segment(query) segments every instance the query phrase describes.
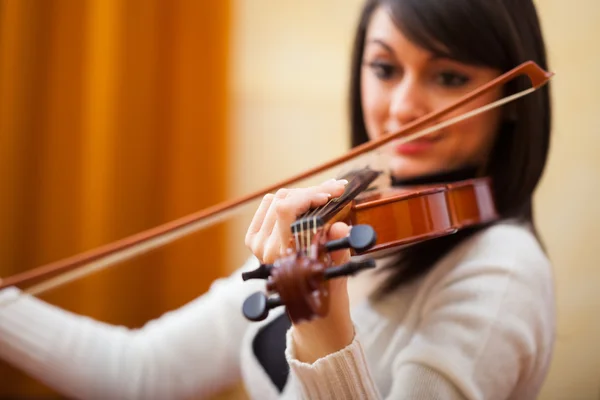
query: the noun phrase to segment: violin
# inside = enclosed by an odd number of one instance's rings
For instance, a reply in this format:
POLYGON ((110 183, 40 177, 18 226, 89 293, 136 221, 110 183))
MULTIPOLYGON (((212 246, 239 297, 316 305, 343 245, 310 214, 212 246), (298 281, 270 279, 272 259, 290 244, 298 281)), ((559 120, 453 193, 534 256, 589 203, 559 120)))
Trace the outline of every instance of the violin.
MULTIPOLYGON (((328 279, 351 274, 375 266, 373 258, 332 267, 328 252, 346 248, 354 255, 378 255, 405 245, 453 233, 465 227, 497 219, 490 179, 482 178, 434 186, 411 188, 407 190, 374 190, 370 185, 382 172, 366 168, 348 174, 349 182, 343 195, 302 216, 291 226, 294 243, 290 243, 287 253, 270 265, 262 265, 256 270, 241 276, 244 280, 258 278, 267 279, 267 290, 276 294, 271 298, 257 291, 244 302, 242 311, 247 318, 253 321, 264 319, 270 309, 284 304, 293 321, 308 320, 326 315, 328 311, 328 279), (345 221, 352 227, 347 238, 331 242, 325 242, 328 227, 337 220, 345 221)), ((554 74, 544 70, 531 60, 516 67, 461 98, 449 106, 419 118, 401 129, 356 147, 339 157, 287 179, 240 198, 218 204, 182 218, 139 233, 89 251, 8 277, 0 281, 0 289, 12 286, 20 287, 24 294, 37 295, 79 278, 153 250, 230 217, 246 204, 278 189, 289 186, 374 150, 393 140, 405 143, 525 96, 545 85, 554 74), (518 77, 527 77, 530 87, 491 103, 457 116, 445 120, 441 118, 483 94, 518 77)), ((13 298, 0 303, 0 308, 17 299, 13 298)))
POLYGON ((242 306, 243 316, 252 321, 264 320, 272 309, 285 305, 290 319, 295 323, 325 316, 328 311, 328 280, 354 274, 364 269, 376 267, 374 260, 402 246, 454 233, 463 228, 491 222, 498 218, 493 198, 490 179, 486 177, 465 180, 448 184, 426 185, 415 187, 364 190, 381 172, 367 168, 343 176, 348 182, 342 195, 329 201, 324 205, 308 211, 296 219, 291 228, 293 238, 287 254, 271 264, 261 264, 257 269, 242 274, 242 279, 266 279, 271 298, 261 292, 257 292, 248 297, 242 306), (352 255, 371 255, 371 257, 337 266, 331 266, 330 252, 349 248, 352 255), (336 221, 343 221, 351 227, 348 237, 328 242, 324 240, 329 227, 336 221))

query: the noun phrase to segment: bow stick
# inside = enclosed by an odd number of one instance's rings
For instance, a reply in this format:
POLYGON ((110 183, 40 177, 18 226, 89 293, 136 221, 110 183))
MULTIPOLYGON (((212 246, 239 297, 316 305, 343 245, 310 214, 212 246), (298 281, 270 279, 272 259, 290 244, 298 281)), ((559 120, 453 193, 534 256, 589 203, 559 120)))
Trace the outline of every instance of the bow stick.
POLYGON ((341 156, 330 161, 260 190, 237 199, 220 203, 176 220, 74 256, 48 264, 11 276, 0 281, 0 289, 12 286, 31 284, 46 278, 47 280, 23 290, 23 294, 36 295, 92 273, 150 251, 223 220, 237 212, 244 205, 282 187, 291 185, 378 148, 391 141, 399 138, 403 144, 448 126, 508 103, 533 92, 547 83, 554 73, 545 71, 534 62, 528 61, 507 72, 461 98, 454 103, 442 109, 421 117, 397 131, 358 146, 341 156), (424 126, 466 104, 481 95, 521 75, 525 75, 530 79, 531 87, 491 103, 424 129, 424 126))

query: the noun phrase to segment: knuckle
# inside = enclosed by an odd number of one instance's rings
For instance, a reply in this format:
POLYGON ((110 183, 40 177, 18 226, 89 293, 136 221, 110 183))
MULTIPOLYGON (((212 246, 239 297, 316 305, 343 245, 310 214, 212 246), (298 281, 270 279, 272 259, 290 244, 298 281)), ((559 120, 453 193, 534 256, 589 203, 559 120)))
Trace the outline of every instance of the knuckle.
POLYGON ((279 249, 279 243, 275 240, 271 240, 266 246, 264 252, 264 259, 270 261, 268 262, 272 262, 277 259, 278 256, 277 251, 278 247, 279 249))
POLYGON ((274 197, 275 196, 271 193, 268 193, 263 196, 263 202, 271 201, 274 197))
POLYGON ((277 214, 279 215, 283 215, 287 212, 288 208, 288 202, 282 201, 278 201, 274 206, 274 208, 277 214))
POLYGON ((279 199, 285 199, 288 195, 290 190, 285 188, 280 188, 282 189, 278 189, 275 195, 276 198, 279 199))
POLYGON ((254 255, 258 257, 262 256, 262 252, 263 250, 260 242, 256 240, 251 240, 248 246, 251 251, 254 255))
POLYGON ((244 242, 246 247, 251 248, 252 240, 253 235, 248 232, 247 233, 245 237, 244 242))

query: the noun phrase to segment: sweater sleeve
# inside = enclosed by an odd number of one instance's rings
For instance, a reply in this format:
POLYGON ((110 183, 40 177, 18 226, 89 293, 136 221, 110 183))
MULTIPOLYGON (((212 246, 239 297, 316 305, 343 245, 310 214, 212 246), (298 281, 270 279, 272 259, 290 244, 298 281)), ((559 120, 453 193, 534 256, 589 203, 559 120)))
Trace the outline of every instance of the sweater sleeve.
POLYGON ((229 277, 216 280, 207 293, 184 306, 160 317, 135 330, 110 325, 60 309, 33 297, 23 295, 13 287, 0 292, 0 301, 10 301, 9 305, 0 308, 0 357, 63 394, 75 398, 167 399, 188 398, 192 396, 206 396, 240 380, 239 356, 242 339, 248 324, 241 313, 241 304, 246 296, 258 288, 254 282, 242 282, 240 272, 257 266, 252 258, 244 266, 229 277))
MULTIPOLYGON (((312 364, 301 362, 296 359, 292 334, 293 327, 287 332, 287 346, 286 355, 290 364, 290 368, 299 385, 298 399, 361 399, 368 400, 383 399, 373 379, 360 342, 356 336, 351 344, 335 353, 329 355, 318 360, 312 364)), ((402 389, 394 391, 388 398, 396 400, 428 400, 432 399, 461 400, 466 399, 451 382, 431 368, 417 364, 407 363, 399 368, 396 374, 396 385, 402 389)))

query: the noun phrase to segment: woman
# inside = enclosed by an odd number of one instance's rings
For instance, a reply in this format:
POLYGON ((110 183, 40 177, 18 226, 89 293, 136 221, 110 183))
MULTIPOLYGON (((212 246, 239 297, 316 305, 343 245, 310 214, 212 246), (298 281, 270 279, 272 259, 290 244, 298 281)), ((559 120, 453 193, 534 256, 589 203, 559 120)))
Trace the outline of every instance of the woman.
MULTIPOLYGON (((240 305, 249 294, 263 288, 264 282, 241 282, 240 273, 277 258, 287 240, 289 223, 304 210, 341 193, 345 182, 332 180, 311 188, 280 191, 262 201, 247 232, 246 243, 256 256, 232 276, 215 282, 207 294, 137 330, 115 327, 65 312, 37 299, 24 298, 0 311, 0 356, 64 394, 80 398, 187 398, 211 394, 243 378, 251 398, 462 399, 533 399, 539 393, 551 359, 554 336, 554 299, 551 267, 533 228, 532 196, 546 163, 550 130, 550 110, 547 86, 503 109, 495 109, 408 145, 387 147, 393 184, 438 182, 482 175, 492 176, 501 222, 408 247, 377 273, 363 273, 352 279, 339 279, 332 283, 331 312, 326 318, 292 326, 283 311, 273 312, 264 322, 251 324, 241 316, 240 305)), ((455 0, 450 3, 430 0, 368 0, 358 26, 352 63, 351 100, 352 137, 354 146, 394 130, 449 103, 528 59, 546 68, 544 45, 534 5, 530 0, 455 0)), ((477 100, 481 106, 521 87, 515 83, 477 100)), ((335 225, 330 237, 343 237, 349 228, 342 223, 335 225)), ((19 295, 12 287, 0 295, 0 300, 19 295)), ((337 251, 335 262, 347 260, 348 252, 337 251)))

